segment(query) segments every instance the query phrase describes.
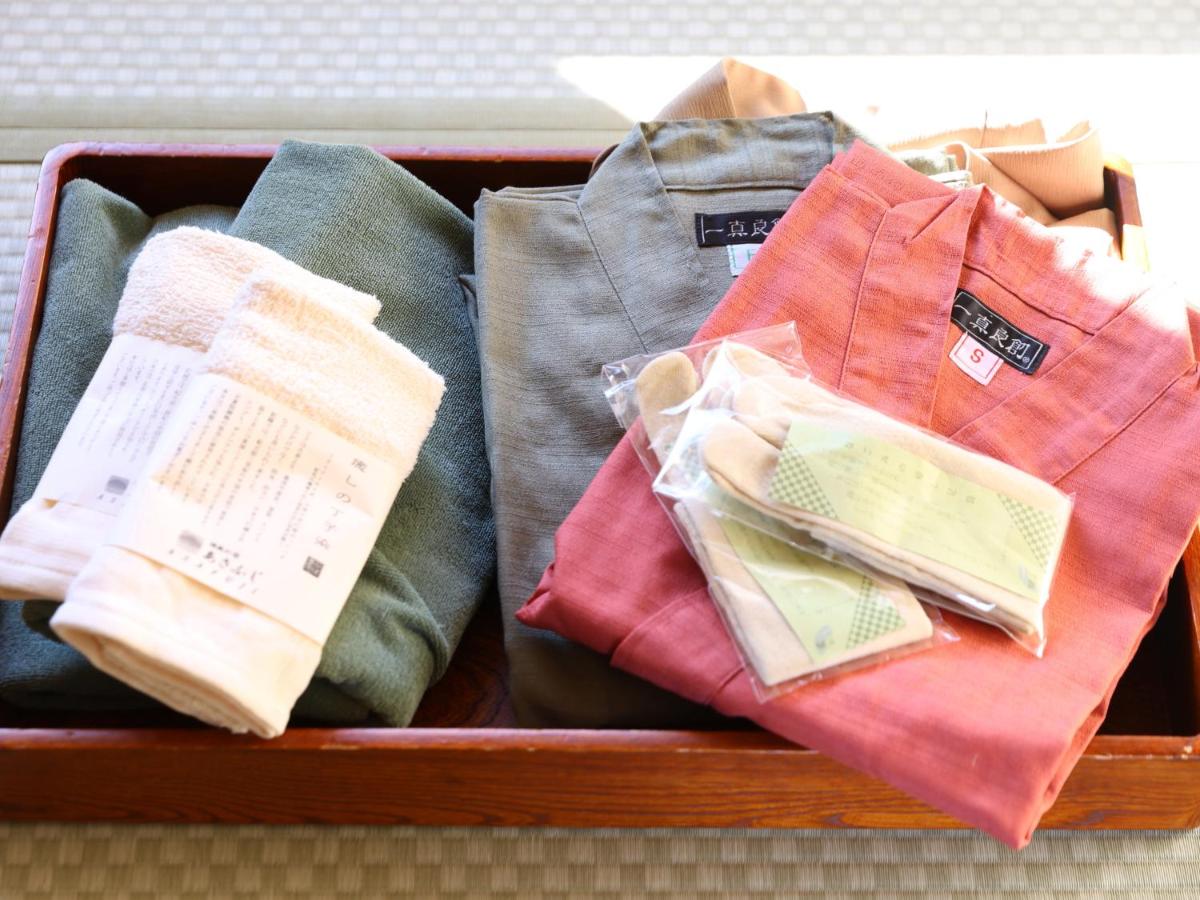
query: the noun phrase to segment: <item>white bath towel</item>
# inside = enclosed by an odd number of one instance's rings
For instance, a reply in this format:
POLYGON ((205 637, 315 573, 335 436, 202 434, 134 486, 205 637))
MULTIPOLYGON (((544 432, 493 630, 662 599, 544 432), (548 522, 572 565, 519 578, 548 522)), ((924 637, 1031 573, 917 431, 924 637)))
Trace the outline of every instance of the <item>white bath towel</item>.
MULTIPOLYGON (((140 429, 145 450, 152 446, 154 423, 161 423, 223 322, 242 286, 252 272, 270 266, 303 281, 362 320, 372 321, 380 309, 376 298, 307 272, 259 244, 193 227, 181 227, 151 239, 132 265, 113 324, 114 341, 84 395, 34 495, 12 516, 0 538, 0 598, 62 600, 69 584, 99 546, 110 528, 121 497, 103 495, 92 483, 97 473, 84 464, 97 455, 80 446, 106 442, 89 433, 89 422, 102 423, 114 441, 140 429), (111 406, 112 386, 121 382, 132 405, 111 406)), ((115 485, 123 492, 139 464, 136 451, 130 451, 115 485)))
MULTIPOLYGON (((268 614, 124 546, 102 546, 71 585, 67 598, 50 623, 56 632, 102 670, 182 712, 233 731, 273 738, 284 730, 293 703, 307 685, 320 659, 324 636, 304 633, 283 620, 288 617, 268 614)), ((385 512, 414 464, 442 397, 443 380, 411 352, 297 279, 270 273, 251 279, 205 357, 193 388, 199 390, 211 375, 231 380, 291 410, 391 467, 390 494, 377 499, 385 512)), ((147 492, 161 484, 158 450, 141 487, 147 492)), ((358 549, 362 566, 378 532, 378 525, 358 549)), ((138 515, 139 496, 134 496, 121 515, 122 520, 138 515)), ((349 589, 330 599, 336 614, 349 589)), ((194 424, 183 405, 176 416, 194 424)), ((117 522, 118 537, 128 523, 117 522)), ((253 479, 243 489, 254 491, 253 479)))

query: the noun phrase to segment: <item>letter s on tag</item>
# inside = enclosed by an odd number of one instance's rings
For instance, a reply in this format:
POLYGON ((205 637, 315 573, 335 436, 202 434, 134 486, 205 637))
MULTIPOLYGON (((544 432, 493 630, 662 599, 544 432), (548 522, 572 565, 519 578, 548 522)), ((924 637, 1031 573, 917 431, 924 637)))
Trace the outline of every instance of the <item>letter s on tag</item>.
POLYGON ((956 343, 950 353, 950 358, 960 370, 982 385, 988 385, 1002 364, 1001 358, 965 332, 956 343))

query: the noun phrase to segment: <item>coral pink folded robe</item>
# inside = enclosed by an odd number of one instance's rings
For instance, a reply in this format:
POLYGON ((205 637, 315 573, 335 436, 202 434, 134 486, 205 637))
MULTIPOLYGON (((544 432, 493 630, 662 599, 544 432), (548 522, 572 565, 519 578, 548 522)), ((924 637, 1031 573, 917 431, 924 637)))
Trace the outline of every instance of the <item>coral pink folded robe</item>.
MULTIPOLYGON (((700 340, 795 319, 807 360, 820 381, 874 407, 1015 465, 1075 496, 1073 519, 1047 609, 1048 645, 1044 659, 1036 659, 996 629, 954 617, 961 640, 760 703, 695 566, 651 492, 649 479, 627 439, 618 446, 556 536, 556 560, 518 617, 611 655, 612 664, 732 716, 742 716, 887 782, 1017 847, 1024 845, 1102 720, 1115 684, 1159 610, 1161 593, 1200 513, 1200 388, 1193 348, 1200 322, 1176 289, 1157 284, 1131 266, 1066 244, 982 186, 955 193, 858 143, 824 170, 794 205, 697 335, 700 340), (1047 347, 1037 359, 1017 345, 1016 366, 1004 362, 985 386, 947 359, 964 330, 951 317, 960 288, 986 306, 992 340, 1003 322, 1047 347)), ((1006 327, 999 344, 1010 349, 1017 332, 1006 327)))

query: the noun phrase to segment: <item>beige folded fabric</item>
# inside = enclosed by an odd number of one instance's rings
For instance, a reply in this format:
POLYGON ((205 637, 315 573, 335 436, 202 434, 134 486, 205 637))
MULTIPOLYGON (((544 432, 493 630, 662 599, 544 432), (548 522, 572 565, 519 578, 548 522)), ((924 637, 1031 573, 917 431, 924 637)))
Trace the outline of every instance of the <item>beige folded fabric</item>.
POLYGON ((726 56, 669 102, 654 118, 658 121, 697 118, 707 119, 730 118, 754 118, 787 115, 808 111, 805 102, 799 93, 784 81, 766 72, 726 56))
MULTIPOLYGON (((808 111, 804 100, 790 85, 773 75, 729 57, 724 57, 668 103, 653 117, 652 121, 667 121, 691 119, 758 118, 791 115, 808 111)), ((591 170, 592 174, 614 150, 614 146, 603 151, 594 159, 591 170)))
POLYGON ((1048 140, 1042 121, 1034 119, 1017 125, 961 129, 910 138, 891 144, 893 150, 944 148, 958 157, 961 166, 969 170, 975 183, 985 184, 1043 224, 1052 225, 1060 219, 1102 207, 1104 203, 1103 151, 1098 131, 1085 121, 1078 123, 1056 140, 1048 140))
POLYGON ((960 129, 906 139, 892 144, 890 150, 903 151, 938 148, 954 157, 961 168, 968 171, 974 184, 984 184, 1043 225, 1063 229, 1065 238, 1084 241, 1092 251, 1119 256, 1119 237, 1115 216, 1104 207, 1104 156, 1099 132, 1083 120, 1054 141, 1048 140, 1042 121, 1035 119, 1020 124, 960 129))
POLYGON ((1085 247, 1096 254, 1118 256, 1128 252, 1128 246, 1117 247, 1120 242, 1117 237, 1120 233, 1115 213, 1107 207, 1082 213, 1061 220, 1052 224, 1056 234, 1067 238, 1085 247))

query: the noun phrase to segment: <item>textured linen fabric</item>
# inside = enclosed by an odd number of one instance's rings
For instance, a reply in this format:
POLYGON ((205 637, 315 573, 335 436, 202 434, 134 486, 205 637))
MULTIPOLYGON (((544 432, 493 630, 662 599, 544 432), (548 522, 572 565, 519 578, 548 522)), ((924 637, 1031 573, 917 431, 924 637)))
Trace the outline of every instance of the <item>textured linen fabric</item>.
POLYGON ((483 193, 476 206, 475 303, 498 539, 500 591, 513 699, 518 719, 524 725, 594 727, 685 727, 708 718, 702 710, 608 668, 594 653, 548 634, 530 631, 512 617, 529 596, 552 555, 553 534, 622 434, 603 397, 601 366, 636 353, 660 351, 684 344, 732 283, 726 247, 697 247, 693 214, 783 210, 856 133, 829 112, 775 118, 643 123, 636 126, 584 187, 513 188, 483 193))
POLYGON ((1048 645, 1043 660, 1035 659, 995 629, 954 617, 961 641, 815 685, 761 705, 708 597, 704 581, 650 491, 649 479, 628 440, 621 443, 556 536, 556 559, 520 617, 526 624, 553 629, 610 656, 614 665, 731 715, 740 715, 894 785, 1017 847, 1024 845, 1102 720, 1116 682, 1160 610, 1162 592, 1200 512, 1200 463, 1191 445, 1200 421, 1200 391, 1194 351, 1200 320, 1177 289, 1156 284, 1133 267, 1063 242, 981 186, 957 194, 858 144, 812 183, 698 334, 697 341, 794 319, 815 377, 855 399, 1021 468, 1075 496, 1073 518, 1047 608, 1048 645), (1050 344, 1048 355, 1033 377, 1005 365, 985 388, 946 359, 960 332, 948 318, 957 288, 967 289, 998 314, 1050 344))

